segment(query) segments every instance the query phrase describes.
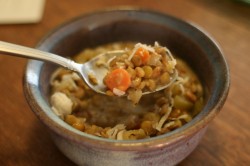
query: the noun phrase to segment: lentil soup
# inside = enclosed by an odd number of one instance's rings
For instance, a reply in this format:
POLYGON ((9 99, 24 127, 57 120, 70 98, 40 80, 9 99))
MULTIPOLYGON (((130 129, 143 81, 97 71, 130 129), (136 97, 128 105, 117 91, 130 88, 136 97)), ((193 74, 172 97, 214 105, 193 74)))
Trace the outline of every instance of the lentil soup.
MULTIPOLYGON (((143 95, 137 105, 123 97, 121 97, 110 95, 110 96, 99 94, 91 90, 77 74, 71 71, 59 67, 53 74, 50 81, 51 87, 51 96, 50 98, 52 110, 67 123, 73 127, 83 132, 97 136, 111 139, 124 140, 132 140, 148 138, 163 134, 169 132, 186 124, 195 116, 199 113, 203 106, 203 89, 201 84, 197 77, 187 64, 180 59, 176 58, 177 62, 175 67, 178 72, 178 76, 174 83, 169 87, 163 90, 151 94, 143 95)), ((133 48, 135 43, 131 42, 117 42, 96 47, 85 49, 73 58, 77 63, 83 63, 89 60, 95 56, 101 53, 113 50, 118 50, 128 48, 133 48)))

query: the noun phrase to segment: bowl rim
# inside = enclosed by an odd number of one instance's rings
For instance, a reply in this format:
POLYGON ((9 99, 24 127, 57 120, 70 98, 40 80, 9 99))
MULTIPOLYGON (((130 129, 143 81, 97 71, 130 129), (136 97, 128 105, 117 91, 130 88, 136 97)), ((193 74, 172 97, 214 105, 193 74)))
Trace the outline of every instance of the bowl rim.
POLYGON ((63 28, 70 25, 83 18, 90 17, 97 14, 103 14, 111 12, 127 12, 144 13, 158 17, 168 18, 178 22, 186 26, 191 27, 197 31, 205 36, 210 43, 214 45, 218 50, 218 54, 220 54, 225 69, 226 75, 223 76, 225 80, 223 88, 219 90, 222 92, 219 100, 214 103, 211 108, 204 107, 204 109, 209 109, 210 111, 206 115, 200 114, 195 117, 192 121, 181 127, 175 130, 165 134, 155 137, 145 139, 129 141, 122 141, 96 137, 77 130, 71 127, 64 122, 59 118, 52 117, 56 116, 53 112, 50 107, 42 96, 39 89, 39 77, 40 71, 44 63, 39 61, 33 60, 29 60, 27 64, 24 76, 23 83, 24 93, 28 103, 33 111, 42 122, 58 135, 59 135, 78 144, 91 147, 93 146, 106 149, 131 151, 138 150, 148 150, 169 145, 170 144, 176 144, 183 139, 187 137, 191 137, 193 134, 206 127, 209 122, 218 114, 222 107, 225 102, 226 98, 228 94, 230 84, 229 69, 228 65, 222 52, 217 42, 206 32, 187 22, 175 17, 171 16, 167 14, 156 11, 150 9, 125 7, 121 8, 112 8, 96 11, 89 13, 81 15, 66 22, 62 24, 55 28, 51 31, 38 43, 37 48, 44 49, 45 46, 43 45, 45 41, 63 28), (34 66, 37 70, 37 73, 31 70, 34 66), (52 113, 46 113, 42 110, 50 111, 52 113), (65 123, 65 125, 61 124, 65 123))

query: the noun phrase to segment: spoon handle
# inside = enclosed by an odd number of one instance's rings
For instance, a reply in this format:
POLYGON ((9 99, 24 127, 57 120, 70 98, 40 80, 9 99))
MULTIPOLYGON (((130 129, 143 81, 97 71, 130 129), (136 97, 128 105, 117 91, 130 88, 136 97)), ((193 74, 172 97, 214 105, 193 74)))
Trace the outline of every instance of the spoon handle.
POLYGON ((74 66, 75 66, 76 63, 73 61, 69 59, 59 56, 58 55, 46 52, 40 50, 27 47, 14 44, 6 42, 0 41, 0 53, 22 57, 27 58, 45 61, 52 62, 59 65, 67 68, 71 70, 76 70, 74 66))

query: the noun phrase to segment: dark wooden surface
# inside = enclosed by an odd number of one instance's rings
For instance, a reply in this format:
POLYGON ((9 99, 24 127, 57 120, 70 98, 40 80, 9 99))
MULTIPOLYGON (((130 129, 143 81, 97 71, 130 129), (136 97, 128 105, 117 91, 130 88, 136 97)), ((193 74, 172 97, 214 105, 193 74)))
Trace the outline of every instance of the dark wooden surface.
MULTIPOLYGON (((47 0, 43 18, 41 22, 36 24, 10 25, 0 25, 0 40, 11 42, 32 47, 49 31, 60 24, 74 17, 82 14, 109 7, 126 6, 130 6, 145 7, 175 16, 201 26, 217 40, 224 52, 231 71, 231 89, 227 100, 221 112, 210 125, 204 137, 199 145, 192 154, 178 165, 183 166, 199 165, 208 166, 236 166, 250 165, 250 110, 249 106, 250 102, 250 90, 249 86, 250 78, 249 74, 250 68, 250 6, 227 0, 176 0, 174 1, 166 0, 93 0, 89 1, 77 0, 72 1, 64 0, 47 0)), ((50 138, 49 134, 30 109, 27 104, 23 94, 22 81, 25 67, 27 60, 0 54, 0 158, 0 165, 7 166, 26 166, 33 165, 37 166, 52 165, 69 166, 74 164, 60 153, 50 138)))

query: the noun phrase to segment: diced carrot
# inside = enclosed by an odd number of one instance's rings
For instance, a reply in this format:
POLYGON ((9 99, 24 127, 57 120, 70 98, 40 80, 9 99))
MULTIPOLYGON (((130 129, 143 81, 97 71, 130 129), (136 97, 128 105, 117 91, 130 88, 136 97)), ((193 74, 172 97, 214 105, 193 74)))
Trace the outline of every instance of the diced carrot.
POLYGON ((134 56, 139 56, 141 58, 142 64, 146 64, 148 61, 150 57, 149 51, 141 47, 139 48, 138 48, 134 56))
POLYGON ((107 74, 107 75, 104 80, 105 85, 111 90, 113 91, 114 88, 118 89, 125 92, 129 87, 131 84, 131 78, 128 72, 124 69, 119 68, 114 70, 113 70, 107 74))

